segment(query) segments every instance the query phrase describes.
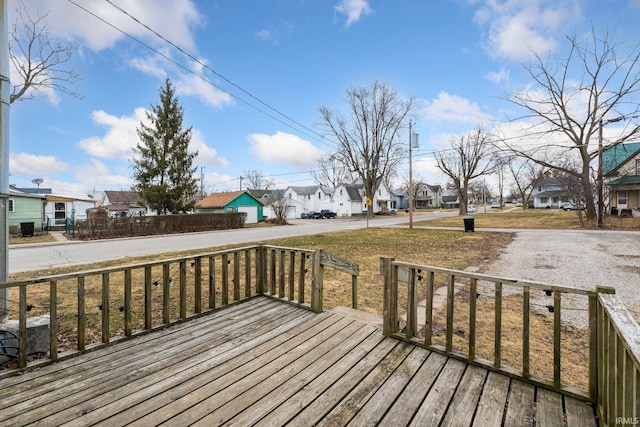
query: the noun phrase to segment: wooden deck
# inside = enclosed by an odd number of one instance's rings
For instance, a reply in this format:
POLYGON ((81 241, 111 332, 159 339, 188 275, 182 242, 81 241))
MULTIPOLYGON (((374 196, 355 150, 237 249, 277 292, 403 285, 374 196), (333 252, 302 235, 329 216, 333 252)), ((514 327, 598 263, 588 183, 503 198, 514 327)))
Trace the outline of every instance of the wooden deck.
POLYGON ((138 425, 205 426, 218 425, 311 426, 370 425, 397 426, 409 425, 494 426, 498 425, 581 426, 596 425, 593 408, 586 403, 491 372, 392 338, 384 338, 380 328, 330 311, 318 314, 265 297, 258 297, 203 317, 16 376, 0 379, 0 426, 37 424, 42 425, 138 425))

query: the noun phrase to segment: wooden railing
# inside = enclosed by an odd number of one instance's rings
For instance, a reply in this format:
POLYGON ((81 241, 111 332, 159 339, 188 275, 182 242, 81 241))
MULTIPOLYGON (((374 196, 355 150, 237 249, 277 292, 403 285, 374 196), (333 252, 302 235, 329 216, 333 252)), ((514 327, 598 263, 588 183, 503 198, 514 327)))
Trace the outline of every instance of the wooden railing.
POLYGON ((598 355, 599 365, 598 374, 597 413, 602 425, 640 425, 640 327, 621 301, 617 296, 600 294, 598 298, 597 313, 598 355))
POLYGON ((614 289, 601 287, 594 291, 529 281, 523 281, 396 261, 390 258, 381 258, 381 272, 384 277, 383 333, 387 336, 393 336, 421 346, 564 394, 583 399, 600 406, 602 414, 626 414, 637 417, 640 379, 638 372, 638 361, 640 328, 630 320, 630 316, 623 316, 612 306, 615 299, 614 289), (582 388, 567 384, 563 379, 563 330, 562 313, 570 310, 580 310, 585 324, 585 331, 587 354, 579 364, 587 367, 588 384, 582 388), (531 345, 532 335, 541 332, 531 328, 534 316, 551 317, 548 321, 552 359, 546 361, 552 372, 532 372, 532 360, 541 358, 533 350, 531 345), (491 343, 488 357, 479 357, 477 353, 479 342, 478 302, 481 295, 490 307, 491 326, 481 332, 490 336, 491 343), (446 289, 443 305, 434 308, 434 298, 439 284, 446 289), (510 366, 506 359, 506 344, 510 344, 509 357, 513 362, 513 353, 520 354, 516 366, 510 366), (503 317, 507 308, 511 314, 511 322, 505 325, 503 317), (459 322, 462 317, 466 326, 454 328, 454 322, 459 322), (464 294, 464 304, 468 309, 459 309, 463 302, 456 294, 464 294), (424 312, 419 312, 419 300, 424 301, 424 312), (570 299, 572 307, 565 306, 564 299, 570 299), (438 331, 433 330, 437 319, 440 323, 438 331), (540 297, 548 299, 547 303, 538 303, 540 297), (419 315, 425 319, 418 323, 419 315), (516 351, 512 348, 517 340, 516 351))
POLYGON ((357 308, 357 284, 358 266, 319 249, 311 250, 264 245, 255 245, 153 262, 49 276, 0 284, 0 289, 9 289, 10 305, 17 305, 19 345, 18 360, 20 369, 29 366, 27 342, 28 318, 36 316, 47 316, 49 320, 49 358, 37 360, 34 364, 46 363, 125 339, 179 322, 200 316, 223 307, 242 302, 258 295, 266 295, 320 313, 323 307, 323 280, 325 267, 331 267, 352 275, 352 306, 357 308))

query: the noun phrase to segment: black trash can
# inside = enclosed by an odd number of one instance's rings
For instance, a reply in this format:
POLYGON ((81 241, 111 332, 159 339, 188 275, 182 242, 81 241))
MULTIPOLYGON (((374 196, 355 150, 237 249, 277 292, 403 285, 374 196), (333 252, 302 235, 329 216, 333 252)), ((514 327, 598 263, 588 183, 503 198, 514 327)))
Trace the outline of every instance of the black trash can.
POLYGON ((463 219, 465 232, 474 232, 474 217, 472 216, 464 216, 463 219))
POLYGON ((618 208, 616 207, 611 207, 610 214, 613 216, 618 216, 618 208))
POLYGON ((24 222, 20 223, 21 233, 23 237, 29 236, 33 236, 34 234, 34 222, 24 222))

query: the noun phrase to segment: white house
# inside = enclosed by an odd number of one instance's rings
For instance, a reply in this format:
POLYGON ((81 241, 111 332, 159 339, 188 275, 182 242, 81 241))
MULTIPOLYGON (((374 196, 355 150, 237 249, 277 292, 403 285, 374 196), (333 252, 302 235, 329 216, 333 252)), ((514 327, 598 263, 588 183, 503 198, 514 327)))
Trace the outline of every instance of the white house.
POLYGON ((291 203, 295 208, 295 214, 298 219, 303 212, 315 211, 319 211, 323 209, 332 209, 333 206, 331 200, 331 190, 327 188, 318 185, 314 186, 290 186, 285 191, 285 197, 290 199, 291 203), (301 210, 297 210, 299 206, 301 210))
POLYGON ((567 202, 571 200, 571 194, 568 187, 567 179, 552 177, 540 180, 532 192, 533 206, 535 208, 560 208, 563 202, 567 202))
POLYGON ((146 215, 150 213, 145 206, 144 202, 139 193, 134 191, 128 191, 120 190, 120 191, 104 190, 104 197, 102 200, 102 206, 105 206, 108 210, 110 216, 117 216, 122 217, 146 215))
MULTIPOLYGON (((332 202, 332 209, 336 212, 338 216, 351 216, 355 214, 360 214, 367 210, 366 198, 363 184, 343 184, 336 187, 331 198, 332 202)), ((373 213, 389 211, 392 207, 392 196, 390 191, 382 181, 375 191, 372 199, 373 213)))

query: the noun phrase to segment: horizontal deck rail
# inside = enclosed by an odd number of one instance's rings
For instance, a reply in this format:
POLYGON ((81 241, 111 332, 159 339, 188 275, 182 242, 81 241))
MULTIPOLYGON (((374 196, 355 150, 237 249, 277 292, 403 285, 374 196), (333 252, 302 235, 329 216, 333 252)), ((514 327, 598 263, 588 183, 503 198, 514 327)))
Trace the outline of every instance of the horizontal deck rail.
MULTIPOLYGON (((597 341, 608 338, 598 331, 615 329, 602 325, 603 313, 598 317, 600 324, 596 328, 596 311, 615 291, 610 288, 598 287, 595 291, 563 286, 556 286, 534 281, 525 281, 396 261, 390 258, 381 258, 381 269, 384 279, 383 331, 386 336, 393 336, 441 353, 559 392, 596 403, 599 389, 603 388, 603 379, 598 380, 598 373, 602 374, 602 364, 606 359, 602 348, 613 345, 611 341, 597 341), (566 296, 582 299, 585 307, 588 338, 588 388, 581 389, 568 385, 562 379, 563 368, 562 351, 562 313, 565 308, 563 301, 566 296), (550 302, 539 308, 552 316, 552 358, 553 372, 546 376, 532 373, 531 326, 534 304, 532 295, 533 291, 547 296, 550 302), (492 359, 478 357, 477 352, 479 328, 477 320, 480 287, 493 304, 492 335, 493 344, 492 359), (507 328, 521 330, 519 351, 521 358, 518 368, 505 364, 506 344, 503 337, 507 328), (446 288, 446 295, 441 309, 444 313, 444 337, 439 345, 434 342, 436 279, 446 288), (506 325, 503 316, 505 307, 514 302, 521 308, 517 325, 506 325), (462 286, 468 295, 468 311, 456 308, 456 294, 462 286), (454 338, 458 334, 466 337, 463 350, 454 347, 454 338), (462 318, 467 322, 465 332, 454 329, 454 321, 462 318), (423 321, 418 325, 419 300, 424 301, 423 321)), ((635 378, 637 378, 637 352, 634 357, 627 352, 624 358, 616 352, 616 357, 625 361, 625 372, 631 372, 631 361, 635 357, 636 365, 635 378)), ((618 395, 630 393, 631 382, 623 386, 616 382, 610 385, 618 395)), ((629 344, 623 344, 619 341, 612 349, 630 348, 629 344)), ((638 380, 633 383, 637 388, 638 380)))
POLYGON ((52 362, 71 355, 97 348, 182 321, 197 317, 220 308, 245 301, 257 295, 264 295, 320 313, 323 307, 323 279, 325 267, 334 268, 352 275, 352 306, 357 308, 357 286, 358 266, 320 249, 310 250, 260 244, 150 262, 41 277, 25 280, 0 283, 0 288, 9 290, 9 304, 17 307, 13 314, 17 312, 19 341, 18 364, 21 369, 29 366, 28 331, 28 320, 35 316, 48 318, 49 328, 48 357, 32 364, 52 362))

